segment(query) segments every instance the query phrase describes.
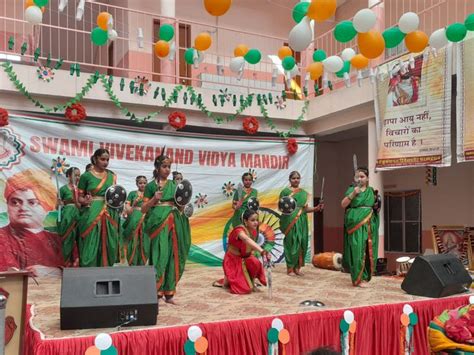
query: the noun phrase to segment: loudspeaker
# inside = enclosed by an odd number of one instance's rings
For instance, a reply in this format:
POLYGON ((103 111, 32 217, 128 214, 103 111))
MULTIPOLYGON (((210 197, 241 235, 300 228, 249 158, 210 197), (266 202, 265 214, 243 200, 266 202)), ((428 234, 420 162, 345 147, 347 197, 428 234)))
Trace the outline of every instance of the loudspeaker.
POLYGON ((157 321, 158 307, 156 288, 155 272, 153 266, 136 266, 134 267, 113 267, 67 268, 63 271, 61 291, 60 314, 60 326, 61 330, 72 329, 104 328, 125 325, 135 326, 140 325, 155 325, 157 321))
POLYGON ((472 281, 471 277, 459 259, 454 254, 436 254, 416 257, 405 278, 402 283, 401 288, 408 293, 414 295, 436 298, 443 297, 467 291, 472 281))

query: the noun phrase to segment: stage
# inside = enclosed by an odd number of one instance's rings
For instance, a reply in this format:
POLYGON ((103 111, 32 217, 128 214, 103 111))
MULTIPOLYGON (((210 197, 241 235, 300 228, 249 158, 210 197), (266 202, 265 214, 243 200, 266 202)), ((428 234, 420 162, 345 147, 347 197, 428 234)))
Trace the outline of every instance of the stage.
POLYGON ((44 277, 37 279, 39 286, 30 280, 28 300, 32 317, 27 328, 27 354, 82 354, 93 344, 94 337, 100 332, 110 333, 120 354, 134 355, 155 354, 184 354, 183 346, 187 338, 187 327, 194 324, 199 325, 209 342, 208 354, 268 354, 267 332, 276 316, 282 319, 292 338, 286 348, 286 354, 299 354, 322 345, 331 345, 339 349, 339 323, 345 309, 353 309, 357 323, 356 342, 357 354, 397 354, 399 350, 400 317, 404 303, 410 303, 419 317, 419 324, 414 327, 415 354, 427 354, 426 328, 432 318, 447 308, 454 308, 468 303, 468 293, 441 299, 431 299, 408 295, 400 287, 402 279, 394 277, 374 277, 371 282, 360 287, 353 287, 348 274, 314 268, 310 265, 304 268, 305 276, 286 276, 284 265, 278 265, 273 271, 273 298, 269 300, 266 288, 261 287, 262 291, 247 295, 232 295, 225 289, 212 287, 212 282, 222 276, 222 269, 188 265, 179 286, 176 298, 178 306, 160 303, 158 323, 155 327, 130 327, 117 333, 116 329, 61 331, 59 327, 60 278, 44 277), (303 307, 298 304, 304 300, 320 300, 326 307, 303 307))

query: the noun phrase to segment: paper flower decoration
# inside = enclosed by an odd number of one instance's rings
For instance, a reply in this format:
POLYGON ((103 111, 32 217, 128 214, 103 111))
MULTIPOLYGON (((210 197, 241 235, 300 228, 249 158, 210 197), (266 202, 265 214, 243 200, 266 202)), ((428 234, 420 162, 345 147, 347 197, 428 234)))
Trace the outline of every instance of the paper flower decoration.
POLYGON ((41 66, 37 68, 38 79, 42 79, 43 81, 48 82, 48 83, 54 79, 54 75, 55 75, 54 71, 50 68, 45 66, 41 66))
POLYGON ((233 194, 235 190, 235 184, 230 181, 226 183, 222 186, 222 192, 227 198, 233 196, 233 194))
POLYGON ((69 167, 69 164, 66 163, 66 158, 62 158, 58 156, 57 158, 52 160, 51 170, 57 174, 60 175, 64 174, 69 167))

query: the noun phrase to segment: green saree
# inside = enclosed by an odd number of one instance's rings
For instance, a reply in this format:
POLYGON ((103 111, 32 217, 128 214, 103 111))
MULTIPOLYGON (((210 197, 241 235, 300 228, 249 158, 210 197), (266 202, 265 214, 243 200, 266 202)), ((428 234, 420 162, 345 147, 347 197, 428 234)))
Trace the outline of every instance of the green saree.
POLYGON ((129 265, 144 265, 148 263, 149 245, 149 240, 144 237, 143 228, 143 222, 145 215, 140 211, 143 204, 143 193, 139 193, 139 191, 131 191, 127 198, 127 203, 132 207, 133 211, 127 218, 123 225, 123 232, 122 232, 124 248, 124 255, 129 265))
POLYGON ((247 204, 248 200, 252 197, 257 198, 258 193, 256 189, 251 188, 247 189, 244 188, 243 191, 244 196, 242 196, 239 198, 237 189, 234 193, 233 200, 233 201, 237 201, 241 200, 243 202, 242 203, 241 207, 235 210, 232 219, 232 225, 234 228, 242 224, 243 222, 241 218, 242 218, 242 214, 244 213, 247 208, 247 204))
POLYGON ((79 210, 75 203, 76 201, 74 192, 69 185, 65 185, 60 188, 60 198, 63 204, 61 214, 61 221, 57 221, 57 230, 62 242, 62 247, 63 257, 66 264, 69 262, 74 262, 74 257, 73 253, 75 248, 77 248, 78 236, 77 223, 80 215, 79 210))

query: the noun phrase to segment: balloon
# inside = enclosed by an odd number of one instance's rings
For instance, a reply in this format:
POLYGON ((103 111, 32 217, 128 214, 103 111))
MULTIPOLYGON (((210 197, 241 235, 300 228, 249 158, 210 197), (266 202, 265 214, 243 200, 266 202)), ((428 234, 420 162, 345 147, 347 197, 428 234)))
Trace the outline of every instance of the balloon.
POLYGON ((474 296, 470 296, 469 299, 469 304, 472 304, 470 305, 474 304, 474 296))
POLYGON ((187 340, 185 343, 184 347, 185 355, 195 355, 196 353, 194 342, 190 340, 187 340))
POLYGON ((410 52, 415 53, 422 52, 427 46, 429 41, 428 36, 422 31, 419 30, 411 32, 405 37, 405 44, 407 48, 410 52))
POLYGON ((268 331, 267 336, 267 340, 268 338, 269 343, 274 344, 278 342, 279 331, 275 328, 270 328, 268 331))
POLYGON ((413 309, 411 305, 409 304, 405 304, 403 307, 403 313, 408 315, 412 313, 413 311, 413 309))
POLYGON ((226 13, 229 9, 232 3, 232 0, 204 0, 204 5, 207 12, 213 16, 220 16, 226 13))
POLYGON ((406 36, 403 32, 402 33, 398 27, 391 27, 393 28, 386 29, 383 33, 382 35, 384 39, 386 48, 393 48, 399 45, 405 37, 406 36))
POLYGON ((356 55, 355 51, 351 48, 346 48, 342 51, 341 55, 341 59, 342 57, 343 61, 349 61, 356 55))
POLYGON ((316 62, 321 62, 327 58, 327 55, 325 51, 321 49, 317 49, 313 54, 313 60, 316 62))
POLYGON ((291 79, 292 78, 293 78, 300 74, 299 71, 298 66, 295 65, 290 71, 288 71, 291 79))
POLYGON ((243 68, 245 64, 245 61, 244 57, 240 56, 238 57, 232 58, 229 66, 231 71, 235 73, 239 73, 243 68))
POLYGON ((469 15, 468 15, 466 19, 465 20, 464 24, 469 31, 474 31, 474 13, 469 15))
POLYGON ((361 54, 356 54, 351 60, 351 65, 356 68, 356 69, 361 70, 367 67, 369 63, 369 59, 365 57, 361 54))
POLYGON ((374 59, 380 56, 383 52, 385 47, 384 38, 379 32, 374 30, 370 30, 369 32, 365 33, 360 33, 358 36, 358 45, 360 53, 366 57, 370 59, 374 59))
POLYGON ((285 344, 289 343, 290 339, 290 335, 288 330, 286 329, 281 329, 278 337, 279 341, 283 344, 285 344))
POLYGON ((376 17, 375 13, 371 10, 367 8, 368 9, 363 9, 358 11, 354 17, 353 20, 354 27, 357 32, 361 33, 365 33, 367 32, 375 26, 376 21, 376 17))
POLYGON ((324 69, 328 71, 328 72, 335 73, 342 69, 344 65, 343 61, 340 57, 336 56, 331 56, 329 57, 323 61, 324 69))
POLYGON ((234 56, 237 57, 241 56, 242 57, 246 55, 249 50, 249 48, 244 44, 239 44, 234 50, 234 56))
POLYGON ((94 341, 95 346, 100 350, 105 350, 109 348, 112 344, 112 339, 110 335, 105 333, 101 333, 97 335, 94 341))
POLYGON ((47 5, 48 4, 48 0, 34 0, 34 3, 39 7, 43 7, 47 5))
POLYGON ((342 21, 335 26, 334 31, 334 36, 337 41, 344 43, 351 41, 357 34, 357 32, 352 22, 350 21, 342 21))
POLYGON ((195 49, 193 48, 188 48, 185 52, 184 58, 187 64, 194 64, 194 55, 195 49))
POLYGON ((255 49, 250 49, 244 57, 247 62, 251 64, 257 64, 261 59, 261 54, 259 50, 255 49))
POLYGON ((302 51, 306 49, 312 41, 312 37, 313 33, 309 23, 310 21, 308 17, 304 17, 302 21, 292 28, 289 34, 289 46, 295 51, 302 51))
POLYGON ((170 48, 169 53, 167 57, 170 61, 173 61, 175 57, 176 50, 176 46, 175 41, 172 41, 170 44, 170 48))
POLYGON ((318 22, 322 22, 326 20, 335 15, 336 10, 337 6, 337 0, 312 0, 312 1, 308 9, 307 16, 312 19, 318 22))
POLYGON ((272 320, 271 327, 277 329, 279 331, 281 331, 284 327, 284 325, 281 319, 277 318, 276 318, 272 320))
POLYGON ((455 23, 450 25, 449 25, 446 30, 446 36, 449 41, 454 42, 459 42, 463 40, 466 36, 467 32, 467 29, 465 25, 460 23, 455 23))
POLYGON ((352 311, 348 310, 347 309, 344 313, 344 320, 349 324, 351 324, 354 320, 354 315, 352 311))
POLYGON ((284 69, 289 71, 292 69, 293 69, 296 64, 295 60, 292 56, 288 56, 284 58, 282 62, 282 65, 284 69))
POLYGON ((287 46, 283 46, 279 49, 278 53, 278 57, 282 60, 286 57, 288 56, 292 56, 293 54, 291 49, 287 46))
POLYGON ((407 34, 414 31, 418 29, 419 23, 419 18, 417 14, 413 12, 407 12, 400 17, 399 22, 399 27, 401 31, 402 32, 406 34, 407 34))
POLYGON ((298 23, 302 20, 305 15, 307 14, 310 3, 308 2, 300 2, 296 4, 293 9, 292 16, 295 22, 298 23))
POLYGON ((107 12, 101 12, 97 17, 97 24, 99 28, 106 31, 108 28, 109 21, 111 17, 111 15, 107 12))
POLYGON ((203 32, 199 34, 198 35, 195 40, 195 48, 200 51, 203 51, 208 50, 212 43, 212 40, 211 35, 207 32, 203 32))
POLYGON ((350 61, 344 61, 343 68, 337 72, 336 71, 336 76, 340 78, 342 78, 344 75, 344 73, 349 73, 350 71, 350 61))
POLYGON ((430 46, 436 49, 440 49, 447 45, 448 44, 448 40, 446 36, 446 30, 443 28, 435 31, 431 34, 429 41, 430 46))
MULTIPOLYGON (((31 6, 37 6, 34 1, 35 0, 25 0, 25 3, 24 8, 26 9, 31 6)), ((45 7, 43 7, 45 6, 41 7, 41 10, 44 14, 45 10, 45 7)))
POLYGON ((306 70, 310 73, 310 76, 311 80, 317 80, 322 76, 324 69, 324 67, 322 63, 320 62, 313 62, 308 66, 306 70))
POLYGON ((410 325, 415 326, 418 322, 418 317, 416 313, 412 313, 409 315, 410 325))
POLYGON ((195 351, 200 354, 205 353, 208 348, 208 341, 205 337, 201 337, 197 339, 194 344, 195 351))
POLYGON ((109 31, 108 29, 108 39, 112 41, 116 40, 118 38, 118 34, 114 29, 110 29, 109 31))
POLYGON ((188 328, 188 332, 187 332, 189 340, 193 341, 194 343, 198 338, 202 337, 202 330, 197 326, 192 326, 188 328))
POLYGON ((113 345, 111 346, 107 349, 106 350, 102 350, 100 353, 100 355, 118 355, 118 352, 116 348, 113 345))
POLYGON ((160 58, 164 58, 165 57, 169 54, 170 50, 170 46, 168 42, 163 40, 160 40, 155 43, 154 48, 155 55, 160 58))
POLYGON ((83 355, 99 355, 101 354, 101 350, 99 350, 96 346, 92 346, 88 348, 87 347, 85 354, 83 355))
POLYGON ((93 29, 91 33, 91 39, 94 44, 98 46, 101 46, 107 43, 108 37, 108 32, 98 27, 97 27, 93 29))
POLYGON ((40 8, 36 6, 30 6, 25 10, 24 17, 27 22, 33 24, 38 24, 42 23, 43 14, 40 8))
POLYGON ((174 28, 172 25, 168 24, 164 24, 160 26, 159 31, 159 38, 160 40, 169 41, 173 38, 175 33, 174 28))

